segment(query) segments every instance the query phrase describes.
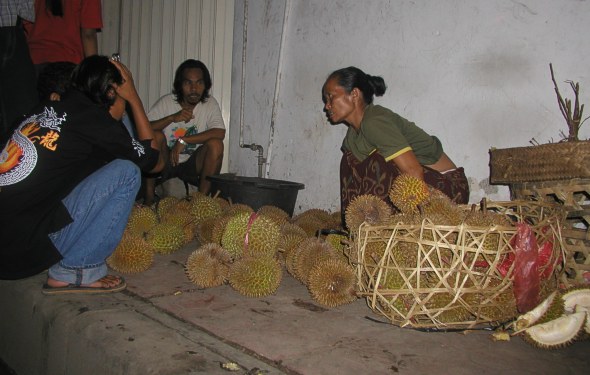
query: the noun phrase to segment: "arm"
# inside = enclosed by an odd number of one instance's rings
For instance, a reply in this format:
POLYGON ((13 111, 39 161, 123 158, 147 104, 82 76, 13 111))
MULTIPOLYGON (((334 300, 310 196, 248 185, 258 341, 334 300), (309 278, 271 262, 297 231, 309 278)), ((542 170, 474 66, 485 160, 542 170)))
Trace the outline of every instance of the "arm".
MULTIPOLYGON (((179 138, 180 139, 188 144, 202 144, 206 143, 209 139, 217 139, 224 140, 226 130, 219 128, 212 128, 200 133, 196 134, 179 138)), ((179 140, 174 146, 170 152, 171 161, 173 165, 178 164, 180 154, 186 146, 179 140)))
POLYGON ((151 121, 150 123, 153 130, 162 130, 172 123, 179 122, 187 122, 193 118, 192 108, 183 107, 181 110, 173 114, 164 117, 158 120, 151 121))
POLYGON ((83 47, 84 57, 95 55, 98 53, 97 29, 81 28, 80 31, 81 38, 83 47))
POLYGON ((202 144, 206 143, 210 139, 216 138, 222 140, 224 139, 226 131, 225 129, 217 128, 212 128, 197 134, 181 137, 186 143, 193 144, 202 144))
POLYGON ((418 178, 422 180, 424 179, 423 167, 422 166, 417 159, 413 151, 412 150, 403 153, 391 160, 400 170, 402 172, 418 178))
POLYGON ((138 140, 151 140, 150 144, 151 148, 161 152, 157 164, 151 172, 155 172, 159 171, 163 168, 164 164, 163 156, 161 150, 161 145, 157 140, 143 107, 142 102, 135 88, 132 76, 127 67, 119 62, 113 61, 110 62, 117 66, 123 77, 123 83, 120 85, 115 85, 116 93, 128 102, 134 118, 138 140))

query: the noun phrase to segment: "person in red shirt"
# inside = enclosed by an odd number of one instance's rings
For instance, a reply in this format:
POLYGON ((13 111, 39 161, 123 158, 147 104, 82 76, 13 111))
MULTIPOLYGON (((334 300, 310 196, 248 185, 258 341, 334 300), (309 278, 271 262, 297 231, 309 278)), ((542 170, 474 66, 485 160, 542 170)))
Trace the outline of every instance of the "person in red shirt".
POLYGON ((31 58, 39 73, 45 63, 61 61, 68 61, 77 64, 85 57, 96 55, 98 50, 97 33, 102 27, 102 17, 101 0, 35 0, 35 22, 24 22, 31 58))

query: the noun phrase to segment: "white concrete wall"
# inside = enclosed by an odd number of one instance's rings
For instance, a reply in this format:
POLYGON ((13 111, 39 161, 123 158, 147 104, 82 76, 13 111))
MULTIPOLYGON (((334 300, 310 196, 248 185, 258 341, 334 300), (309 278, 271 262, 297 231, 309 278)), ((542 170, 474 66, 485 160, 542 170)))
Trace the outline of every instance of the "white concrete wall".
MULTIPOLYGON (((471 202, 478 202, 483 196, 497 200, 510 199, 507 186, 489 186, 489 148, 528 146, 533 138, 541 143, 560 140, 562 132, 567 134, 567 126, 559 110, 550 76, 549 63, 553 64, 562 95, 574 99, 566 79, 581 83, 581 103, 590 103, 590 39, 588 35, 590 20, 590 2, 582 0, 443 0, 439 1, 367 0, 248 0, 247 35, 243 113, 241 117, 242 60, 245 0, 236 0, 233 55, 230 158, 229 171, 254 177, 257 173, 257 153, 239 146, 240 120, 243 116, 243 144, 257 143, 263 146, 265 156, 271 151, 264 171, 267 177, 305 183, 305 189, 299 192, 296 212, 315 207, 334 211, 339 209, 338 167, 341 154, 339 148, 346 129, 345 125, 330 126, 322 110, 321 87, 328 74, 338 68, 354 65, 373 75, 381 75, 388 86, 388 91, 374 102, 390 108, 440 138, 448 155, 459 165, 465 167, 471 188, 471 202), (278 69, 280 74, 274 120, 272 115, 278 69)), ((589 121, 581 129, 581 139, 590 137, 589 121)))

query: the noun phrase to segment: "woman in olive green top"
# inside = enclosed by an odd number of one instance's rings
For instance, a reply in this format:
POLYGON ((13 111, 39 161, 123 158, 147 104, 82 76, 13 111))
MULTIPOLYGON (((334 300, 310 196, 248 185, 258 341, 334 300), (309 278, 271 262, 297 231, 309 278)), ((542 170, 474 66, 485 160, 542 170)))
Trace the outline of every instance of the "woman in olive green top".
POLYGON ((417 177, 446 194, 457 203, 468 203, 469 195, 468 181, 462 168, 458 168, 444 152, 441 142, 411 122, 388 109, 373 103, 373 96, 382 96, 387 89, 382 77, 368 75, 356 67, 349 67, 335 71, 329 75, 323 87, 324 108, 332 124, 343 123, 348 126, 348 131, 342 145, 343 155, 340 168, 340 176, 342 213, 354 197, 364 194, 371 194, 379 196, 390 203, 387 196, 391 183, 399 174, 404 173, 417 177))

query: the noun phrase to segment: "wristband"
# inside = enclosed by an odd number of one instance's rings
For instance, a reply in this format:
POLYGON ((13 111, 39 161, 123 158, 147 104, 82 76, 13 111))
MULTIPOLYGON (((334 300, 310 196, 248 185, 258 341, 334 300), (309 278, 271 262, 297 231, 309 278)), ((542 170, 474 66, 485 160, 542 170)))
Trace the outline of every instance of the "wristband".
POLYGON ((186 146, 187 144, 188 143, 181 138, 178 138, 177 141, 183 145, 186 146))

